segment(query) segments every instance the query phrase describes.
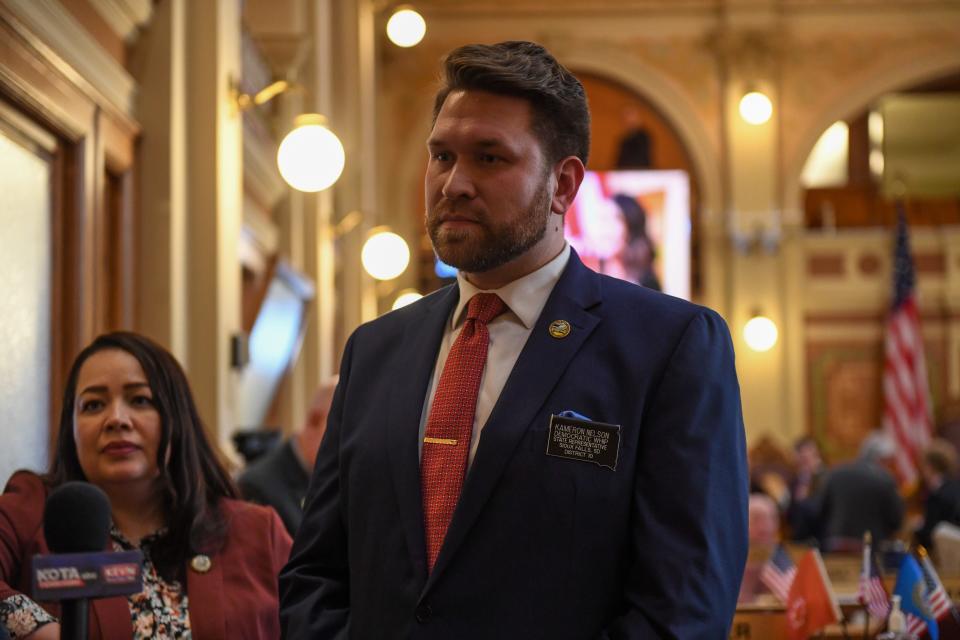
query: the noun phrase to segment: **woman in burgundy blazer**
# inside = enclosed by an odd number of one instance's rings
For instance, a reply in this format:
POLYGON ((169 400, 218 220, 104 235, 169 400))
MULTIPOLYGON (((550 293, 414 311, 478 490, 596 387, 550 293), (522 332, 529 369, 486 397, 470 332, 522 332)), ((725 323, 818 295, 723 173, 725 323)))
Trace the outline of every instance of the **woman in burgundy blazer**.
MULTIPOLYGON (((291 540, 278 517, 272 509, 237 500, 223 499, 221 506, 229 525, 225 548, 210 556, 210 569, 203 574, 190 567, 186 573, 190 620, 193 637, 197 639, 279 638, 276 585, 277 575, 287 559, 291 540)), ((15 584, 0 583, 0 601, 18 592, 30 593, 29 563, 32 555, 50 553, 43 536, 42 525, 43 506, 48 490, 41 478, 29 472, 20 471, 12 476, 0 501, 0 575, 19 577, 15 584)), ((108 640, 132 638, 131 615, 125 596, 92 600, 90 612, 90 638, 108 640)), ((44 607, 54 615, 59 615, 59 606, 44 607)))
POLYGON ((277 575, 288 557, 291 539, 273 510, 237 500, 237 491, 205 435, 183 372, 170 353, 143 337, 126 332, 100 336, 77 357, 69 376, 62 409, 56 456, 49 473, 43 478, 27 471, 14 474, 0 500, 0 620, 17 638, 59 638, 58 607, 44 603, 40 609, 30 598, 30 560, 34 554, 50 553, 43 535, 43 508, 48 493, 62 483, 81 479, 100 487, 110 499, 112 521, 110 549, 140 548, 144 553, 144 590, 138 594, 100 599, 90 603, 90 640, 132 639, 163 636, 178 637, 189 631, 195 639, 279 638, 277 575))

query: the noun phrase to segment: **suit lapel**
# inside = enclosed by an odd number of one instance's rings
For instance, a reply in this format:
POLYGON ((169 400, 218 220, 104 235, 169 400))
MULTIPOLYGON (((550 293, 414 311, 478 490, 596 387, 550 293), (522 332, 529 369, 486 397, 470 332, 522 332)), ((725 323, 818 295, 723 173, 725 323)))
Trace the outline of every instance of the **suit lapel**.
POLYGON ((226 640, 227 636, 223 599, 223 555, 213 555, 211 559, 209 570, 204 573, 198 572, 188 565, 187 572, 187 590, 192 637, 207 640, 226 640))
POLYGON ((600 279, 595 273, 585 268, 573 251, 566 269, 551 294, 526 343, 482 432, 476 455, 465 482, 461 496, 433 571, 430 575, 423 593, 427 591, 446 567, 476 520, 504 470, 515 448, 526 432, 543 403, 580 348, 599 322, 599 318, 587 310, 600 301, 600 279), (566 320, 573 328, 567 337, 560 339, 551 336, 547 328, 554 320, 566 320))
POLYGON ((403 367, 396 379, 388 406, 388 451, 404 530, 414 569, 420 575, 426 576, 426 559, 418 440, 420 422, 428 385, 432 374, 446 322, 458 299, 458 288, 453 286, 438 293, 433 301, 426 301, 418 311, 419 315, 406 324, 399 361, 403 367))

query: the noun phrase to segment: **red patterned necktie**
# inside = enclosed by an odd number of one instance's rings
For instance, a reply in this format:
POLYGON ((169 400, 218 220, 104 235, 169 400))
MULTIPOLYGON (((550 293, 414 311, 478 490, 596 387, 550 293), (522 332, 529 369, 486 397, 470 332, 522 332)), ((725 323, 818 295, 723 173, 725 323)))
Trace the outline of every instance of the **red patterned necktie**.
POLYGON ((467 318, 458 337, 451 348, 441 374, 426 425, 421 458, 421 476, 428 569, 432 571, 461 492, 467 466, 479 387, 487 356, 489 337, 487 323, 505 311, 508 307, 495 293, 478 293, 468 303, 467 318))

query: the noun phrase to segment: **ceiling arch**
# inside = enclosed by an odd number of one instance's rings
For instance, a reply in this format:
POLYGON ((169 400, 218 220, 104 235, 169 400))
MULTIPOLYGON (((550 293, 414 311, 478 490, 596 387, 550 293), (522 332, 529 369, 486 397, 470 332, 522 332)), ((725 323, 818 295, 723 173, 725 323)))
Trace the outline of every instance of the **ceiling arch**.
POLYGON ((709 142, 712 138, 700 115, 687 95, 665 76, 646 65, 643 61, 632 56, 587 49, 564 51, 563 63, 568 67, 607 77, 620 83, 629 89, 641 95, 670 122, 690 154, 701 190, 703 210, 702 221, 709 226, 717 226, 721 221, 723 206, 723 194, 719 151, 709 142))
POLYGON ((931 51, 927 55, 906 57, 896 66, 885 66, 876 68, 871 72, 851 79, 846 92, 809 117, 793 153, 785 158, 783 202, 786 210, 799 212, 803 209, 801 175, 805 162, 821 134, 836 121, 846 119, 868 107, 871 103, 886 93, 905 89, 950 73, 960 70, 960 49, 951 49, 931 51))

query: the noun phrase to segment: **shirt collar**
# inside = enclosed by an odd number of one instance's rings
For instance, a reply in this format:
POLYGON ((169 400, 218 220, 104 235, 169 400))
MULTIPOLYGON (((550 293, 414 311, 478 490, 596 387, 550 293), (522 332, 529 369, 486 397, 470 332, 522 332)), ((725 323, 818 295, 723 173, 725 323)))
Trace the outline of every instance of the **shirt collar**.
POLYGON ((481 290, 466 280, 462 273, 458 273, 457 280, 459 291, 459 299, 451 319, 451 329, 455 328, 465 320, 466 305, 473 296, 481 291, 495 293, 505 302, 509 309, 520 321, 526 329, 531 330, 546 303, 547 299, 555 286, 568 262, 570 254, 570 245, 565 243, 563 250, 553 259, 538 269, 498 289, 481 290))

